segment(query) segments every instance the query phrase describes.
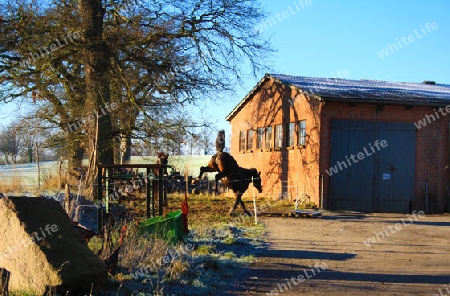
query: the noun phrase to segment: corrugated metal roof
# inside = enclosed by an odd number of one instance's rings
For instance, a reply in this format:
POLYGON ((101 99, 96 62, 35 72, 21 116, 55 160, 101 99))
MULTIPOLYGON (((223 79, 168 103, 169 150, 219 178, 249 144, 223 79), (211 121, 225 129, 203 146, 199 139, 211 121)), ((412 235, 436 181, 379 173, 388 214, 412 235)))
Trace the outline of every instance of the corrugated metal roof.
POLYGON ((446 105, 450 104, 450 85, 444 84, 434 84, 403 82, 393 82, 373 80, 354 80, 338 78, 321 78, 297 76, 278 74, 266 74, 261 80, 231 112, 225 119, 231 120, 234 116, 246 103, 263 83, 268 79, 273 78, 284 84, 293 86, 300 89, 305 93, 314 98, 327 101, 359 102, 390 104, 427 105, 433 106, 446 105))
POLYGON ((438 104, 442 103, 446 104, 450 103, 450 85, 403 82, 393 82, 373 80, 353 80, 337 78, 320 78, 293 76, 278 74, 268 74, 272 77, 281 81, 282 83, 292 85, 306 92, 319 96, 325 100, 347 101, 346 100, 369 102, 380 101, 387 103, 434 103, 438 104))

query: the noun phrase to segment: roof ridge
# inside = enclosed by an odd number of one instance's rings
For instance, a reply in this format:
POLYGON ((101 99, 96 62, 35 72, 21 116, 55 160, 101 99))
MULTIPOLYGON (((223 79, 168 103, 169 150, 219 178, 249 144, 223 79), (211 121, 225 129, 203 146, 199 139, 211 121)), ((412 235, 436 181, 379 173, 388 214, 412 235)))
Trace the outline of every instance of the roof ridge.
POLYGON ((424 81, 435 81, 426 79, 425 80, 421 82, 407 81, 393 81, 378 79, 364 78, 356 79, 352 79, 340 77, 321 77, 309 76, 295 75, 278 73, 269 73, 265 75, 267 75, 271 76, 275 78, 282 77, 290 77, 298 79, 303 79, 332 80, 353 81, 357 82, 358 81, 378 82, 382 83, 397 84, 413 84, 422 85, 439 86, 450 87, 450 84, 443 84, 439 83, 431 84, 424 83, 424 81))

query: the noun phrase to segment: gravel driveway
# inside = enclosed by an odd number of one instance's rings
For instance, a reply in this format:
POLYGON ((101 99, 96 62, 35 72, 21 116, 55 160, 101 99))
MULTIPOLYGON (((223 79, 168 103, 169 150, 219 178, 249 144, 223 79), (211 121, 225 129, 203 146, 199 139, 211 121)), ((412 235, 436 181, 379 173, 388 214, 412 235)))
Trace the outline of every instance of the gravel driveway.
POLYGON ((262 219, 268 231, 267 237, 268 247, 257 254, 257 260, 240 283, 229 290, 228 295, 402 295, 450 295, 450 215, 427 215, 415 212, 414 214, 369 214, 347 213, 327 213, 321 218, 271 218, 267 217, 262 219))

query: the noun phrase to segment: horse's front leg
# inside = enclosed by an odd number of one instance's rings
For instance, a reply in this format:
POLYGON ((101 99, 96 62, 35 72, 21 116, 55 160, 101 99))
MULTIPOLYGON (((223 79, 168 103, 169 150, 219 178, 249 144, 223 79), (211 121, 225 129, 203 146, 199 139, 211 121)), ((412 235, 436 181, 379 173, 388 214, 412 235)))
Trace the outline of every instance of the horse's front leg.
POLYGON ((200 172, 197 178, 197 179, 201 179, 201 178, 205 171, 205 167, 201 166, 203 167, 200 167, 200 172))
POLYGON ((229 214, 231 216, 232 216, 234 212, 240 204, 245 214, 249 215, 247 216, 252 216, 252 215, 245 207, 245 205, 243 201, 242 202, 242 197, 243 193, 238 192, 236 193, 235 194, 235 202, 232 208, 230 209, 229 214))
POLYGON ((252 215, 245 207, 245 203, 243 202, 242 197, 243 193, 239 193, 237 198, 236 199, 236 204, 239 203, 245 214, 249 215, 247 216, 252 216, 252 215))
POLYGON ((218 171, 214 168, 209 166, 203 166, 201 167, 200 168, 200 173, 198 177, 197 178, 197 179, 201 179, 202 175, 207 172, 214 172, 218 171))

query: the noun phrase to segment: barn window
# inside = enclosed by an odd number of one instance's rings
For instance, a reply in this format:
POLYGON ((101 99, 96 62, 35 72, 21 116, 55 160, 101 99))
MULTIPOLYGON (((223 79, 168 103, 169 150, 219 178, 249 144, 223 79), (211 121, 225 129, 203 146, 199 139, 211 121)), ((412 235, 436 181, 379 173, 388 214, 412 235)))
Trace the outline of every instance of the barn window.
POLYGON ((302 120, 298 122, 298 145, 302 146, 306 144, 306 120, 302 120))
POLYGON ((253 138, 254 130, 248 130, 247 133, 247 150, 253 150, 253 138))
POLYGON ((245 131, 240 131, 239 144, 239 151, 245 151, 245 135, 246 137, 245 131))
POLYGON ((262 149, 263 147, 263 140, 264 132, 264 128, 258 128, 257 131, 256 148, 257 149, 262 149))
POLYGON ((272 131, 272 127, 270 126, 265 128, 265 148, 268 149, 273 148, 272 131))
POLYGON ((283 137, 282 132, 282 125, 280 124, 276 125, 275 126, 275 143, 274 148, 281 148, 282 146, 282 141, 283 137))
POLYGON ((294 122, 292 122, 287 124, 286 135, 286 146, 288 147, 292 147, 294 146, 294 142, 295 126, 294 122))

